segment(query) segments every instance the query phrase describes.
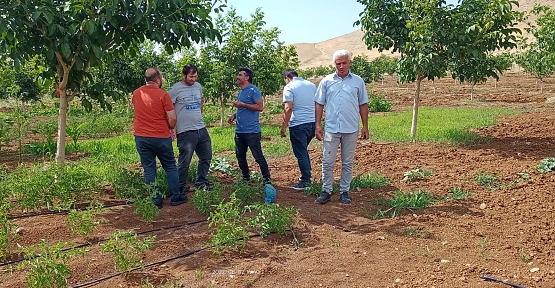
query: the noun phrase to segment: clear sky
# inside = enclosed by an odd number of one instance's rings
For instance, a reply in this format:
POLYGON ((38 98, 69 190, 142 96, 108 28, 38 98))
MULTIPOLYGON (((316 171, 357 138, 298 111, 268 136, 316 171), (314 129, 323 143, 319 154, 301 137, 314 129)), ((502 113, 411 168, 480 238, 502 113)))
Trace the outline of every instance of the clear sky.
MULTIPOLYGON (((317 43, 361 29, 357 26, 352 26, 354 22, 359 19, 359 15, 364 9, 363 5, 354 0, 227 0, 227 7, 235 7, 238 15, 246 19, 250 19, 250 14, 254 13, 257 7, 261 7, 265 15, 266 28, 277 27, 281 32, 279 39, 285 42, 286 45, 298 43, 317 43)), ((457 0, 447 0, 447 3, 456 4, 457 0)))

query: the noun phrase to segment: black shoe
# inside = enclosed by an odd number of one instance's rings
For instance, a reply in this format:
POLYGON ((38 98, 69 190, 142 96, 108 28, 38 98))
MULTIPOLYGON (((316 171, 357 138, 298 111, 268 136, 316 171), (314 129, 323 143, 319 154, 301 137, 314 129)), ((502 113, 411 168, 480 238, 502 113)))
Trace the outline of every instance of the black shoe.
POLYGON ((263 185, 268 184, 272 184, 272 181, 269 177, 268 179, 264 179, 263 184, 263 185))
POLYGON ((302 181, 298 182, 300 183, 291 186, 291 188, 295 189, 296 190, 304 190, 311 185, 310 184, 310 183, 302 181))
POLYGON ((316 199, 316 201, 322 204, 328 203, 331 199, 331 194, 327 192, 323 191, 320 196, 316 199))
POLYGON ((214 189, 214 184, 212 183, 203 183, 205 184, 195 185, 194 189, 196 190, 200 190, 211 191, 214 189))
POLYGON ((184 194, 183 193, 180 197, 174 200, 173 198, 171 201, 171 206, 177 206, 187 202, 188 200, 187 196, 184 194))
POLYGON ((351 204, 352 201, 350 197, 349 196, 348 192, 342 192, 344 193, 340 193, 340 199, 341 203, 346 204, 351 204))
POLYGON ((182 188, 181 189, 182 193, 184 194, 189 192, 193 192, 195 191, 195 187, 193 186, 191 186, 187 185, 186 187, 182 188))

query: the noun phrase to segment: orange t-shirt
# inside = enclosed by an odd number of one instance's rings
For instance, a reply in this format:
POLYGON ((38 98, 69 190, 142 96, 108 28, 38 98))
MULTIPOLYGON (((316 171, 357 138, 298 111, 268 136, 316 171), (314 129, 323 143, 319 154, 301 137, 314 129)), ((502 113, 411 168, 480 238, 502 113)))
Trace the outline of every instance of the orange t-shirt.
POLYGON ((134 126, 134 135, 139 136, 157 138, 170 138, 168 120, 166 112, 174 110, 174 106, 168 93, 162 89, 154 86, 149 86, 145 85, 137 89, 133 93, 132 102, 134 106, 134 111, 135 117, 133 122, 134 126))

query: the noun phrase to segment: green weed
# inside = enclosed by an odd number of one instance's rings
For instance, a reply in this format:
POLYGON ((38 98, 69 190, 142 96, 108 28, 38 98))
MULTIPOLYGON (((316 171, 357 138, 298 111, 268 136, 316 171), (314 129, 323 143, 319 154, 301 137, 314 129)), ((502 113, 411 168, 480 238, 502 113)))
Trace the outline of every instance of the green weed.
POLYGON ((366 175, 360 174, 353 178, 351 182, 350 187, 351 190, 368 188, 381 187, 386 186, 389 182, 389 180, 385 177, 381 175, 376 171, 366 175))
POLYGON ((425 179, 433 175, 433 171, 424 169, 422 168, 417 168, 412 170, 404 172, 404 177, 401 181, 415 182, 419 180, 425 179))
POLYGON ((397 191, 388 199, 380 198, 377 202, 378 205, 388 206, 392 208, 384 210, 379 209, 373 219, 377 219, 384 218, 391 210, 391 218, 398 216, 401 210, 406 209, 412 212, 415 210, 423 209, 436 203, 436 199, 434 195, 427 192, 423 190, 419 190, 415 193, 404 193, 401 191, 397 191))
POLYGON ((100 221, 96 215, 103 211, 103 203, 99 202, 98 200, 94 199, 85 211, 80 211, 73 209, 68 213, 67 223, 67 227, 69 231, 73 235, 77 234, 83 236, 89 235, 91 232, 95 230, 100 223, 100 221))
POLYGON ((256 229, 262 238, 272 233, 276 233, 280 235, 284 235, 288 229, 292 229, 295 217, 299 214, 298 210, 292 206, 286 207, 281 207, 280 204, 256 203, 245 208, 250 211, 255 210, 257 214, 247 219, 247 224, 251 227, 256 229))
POLYGON ((259 184, 252 185, 251 183, 240 180, 234 183, 233 187, 235 192, 234 192, 238 200, 244 205, 248 205, 253 203, 256 201, 260 201, 265 196, 264 186, 259 184))
POLYGON ((480 184, 485 188, 493 191, 502 188, 506 186, 501 182, 497 180, 497 176, 496 175, 492 175, 479 173, 475 179, 476 182, 480 184))
POLYGON ((214 247, 214 254, 220 255, 225 251, 226 247, 243 252, 249 237, 246 225, 242 216, 244 212, 241 206, 241 200, 236 197, 236 192, 231 194, 229 202, 222 202, 217 206, 215 210, 211 212, 208 218, 209 227, 216 226, 216 231, 210 234, 210 240, 204 244, 208 247, 214 247))
POLYGON ((464 199, 469 197, 472 196, 473 192, 471 191, 466 191, 462 189, 464 188, 458 187, 450 187, 452 188, 448 188, 448 189, 450 193, 446 198, 447 200, 460 199, 464 199))
POLYGON ((210 191, 206 190, 197 190, 190 198, 194 205, 197 210, 202 213, 206 213, 210 212, 215 209, 218 204, 224 200, 221 194, 223 192, 220 184, 216 183, 213 190, 210 191))
POLYGON ((383 93, 377 94, 379 95, 370 94, 368 105, 368 107, 370 112, 386 112, 391 111, 393 104, 384 99, 385 95, 383 93))
POLYGON ((406 228, 405 231, 409 236, 414 236, 422 238, 427 238, 429 237, 429 233, 427 230, 421 231, 417 229, 410 227, 408 228, 406 228))
POLYGON ((539 173, 545 173, 553 171, 555 168, 555 158, 551 157, 547 158, 545 158, 541 160, 539 164, 535 166, 535 168, 538 172, 539 173))
POLYGON ((105 244, 101 244, 102 250, 106 252, 110 252, 114 253, 115 264, 115 268, 117 271, 126 272, 136 267, 142 263, 140 255, 145 249, 150 249, 153 245, 155 236, 148 237, 142 240, 138 239, 138 235, 131 232, 124 232, 116 230, 110 238, 105 244))
POLYGON ((522 262, 527 263, 530 261, 530 257, 531 258, 529 253, 526 253, 525 249, 522 247, 520 247, 519 252, 520 258, 522 262))
POLYGON ((29 271, 26 277, 26 287, 38 288, 49 287, 68 287, 68 277, 73 274, 66 263, 74 257, 82 257, 86 252, 85 248, 76 249, 74 248, 67 251, 62 251, 68 243, 59 242, 49 247, 46 240, 42 240, 41 244, 26 247, 21 249, 25 256, 25 260, 18 266, 18 270, 22 270, 29 267, 29 271))

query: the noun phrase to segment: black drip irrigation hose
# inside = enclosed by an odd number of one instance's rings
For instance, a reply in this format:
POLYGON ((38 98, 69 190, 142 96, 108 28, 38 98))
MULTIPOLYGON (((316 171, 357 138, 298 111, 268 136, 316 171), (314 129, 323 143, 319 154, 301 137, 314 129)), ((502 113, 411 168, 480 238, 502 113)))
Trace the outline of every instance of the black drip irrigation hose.
MULTIPOLYGON (((86 287, 121 275, 127 273, 140 269, 146 268, 157 265, 163 264, 167 262, 181 258, 188 257, 212 247, 206 247, 191 251, 190 251, 180 255, 169 258, 156 262, 151 263, 143 266, 136 267, 124 272, 120 272, 98 279, 85 283, 74 286, 71 288, 77 288, 86 287)), ((260 236, 260 234, 249 235, 249 239, 260 236)))
MULTIPOLYGON (((136 233, 136 235, 140 235, 164 230, 174 229, 191 225, 202 223, 207 221, 206 219, 204 220, 200 220, 181 224, 163 227, 136 233)), ((75 246, 61 249, 62 252, 67 251, 73 249, 85 247, 89 246, 103 242, 107 241, 111 238, 106 238, 98 240, 90 242, 89 242, 75 246)), ((0 263, 0 267, 6 266, 12 264, 18 263, 23 261, 27 258, 23 258, 23 259, 14 260, 6 262, 0 263)), ((36 255, 34 256, 26 259, 33 259, 41 255, 36 255)))
MULTIPOLYGON (((57 214, 62 214, 67 213, 71 210, 61 210, 57 211, 49 211, 42 213, 36 213, 26 214, 20 215, 8 216, 8 220, 26 218, 39 216, 57 214)), ((131 202, 127 202, 114 204, 103 206, 103 208, 110 208, 119 206, 123 206, 132 204, 133 202, 129 201, 131 202)), ((74 210, 81 211, 88 209, 85 206, 84 208, 76 209, 74 210)))
POLYGON ((486 281, 502 283, 510 286, 514 288, 525 288, 527 287, 518 284, 512 283, 508 281, 481 274, 479 277, 482 279, 484 279, 486 281))

